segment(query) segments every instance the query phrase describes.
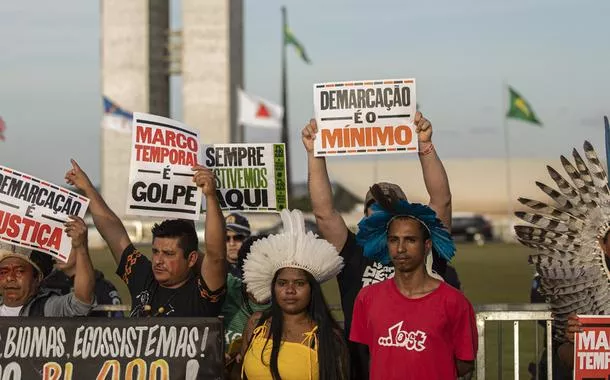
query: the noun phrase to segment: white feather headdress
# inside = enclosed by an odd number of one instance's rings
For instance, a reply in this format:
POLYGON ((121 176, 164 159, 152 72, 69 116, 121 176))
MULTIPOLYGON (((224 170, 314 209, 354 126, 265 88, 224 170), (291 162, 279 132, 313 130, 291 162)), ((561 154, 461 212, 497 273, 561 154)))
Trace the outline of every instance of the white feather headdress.
POLYGON ((271 298, 271 286, 274 275, 280 268, 300 268, 310 273, 320 283, 330 279, 337 275, 343 267, 343 258, 339 254, 334 246, 327 241, 318 237, 312 231, 306 231, 303 215, 299 210, 289 211, 285 209, 280 213, 283 224, 283 232, 259 240, 254 243, 244 263, 243 270, 244 281, 247 285, 247 289, 257 301, 263 302, 271 298))
POLYGON ((524 198, 518 198, 521 203, 536 211, 515 213, 518 217, 536 226, 519 225, 514 227, 521 244, 537 250, 528 258, 541 276, 540 291, 550 304, 554 317, 554 335, 561 341, 565 340, 565 329, 568 315, 572 313, 594 315, 610 314, 610 276, 605 264, 604 253, 599 243, 610 227, 610 194, 607 175, 595 151, 589 142, 584 142, 584 148, 587 165, 575 148, 573 152, 575 166, 565 157, 561 156, 562 165, 572 181, 572 184, 551 167, 547 166, 550 176, 558 186, 559 191, 537 181, 537 186, 555 201, 555 205, 548 205, 542 202, 524 198))

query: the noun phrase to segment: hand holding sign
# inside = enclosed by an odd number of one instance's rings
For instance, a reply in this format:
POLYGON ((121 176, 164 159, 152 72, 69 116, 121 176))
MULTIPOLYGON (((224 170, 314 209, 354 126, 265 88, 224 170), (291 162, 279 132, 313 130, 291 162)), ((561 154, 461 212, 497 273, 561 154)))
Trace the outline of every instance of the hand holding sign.
POLYGON ((83 219, 77 216, 68 216, 71 220, 65 223, 65 230, 67 234, 72 240, 72 248, 83 247, 87 248, 88 237, 88 230, 86 225, 83 219))
POLYGON ((315 137, 318 131, 317 123, 315 119, 310 119, 310 122, 303 128, 302 133, 302 141, 305 148, 308 153, 313 152, 314 148, 314 143, 315 137))
POLYGON ((216 179, 214 174, 212 170, 199 165, 195 165, 191 170, 195 171, 193 178, 193 182, 197 183, 197 186, 202 188, 203 194, 207 197, 216 196, 216 179))
POLYGON ((573 343, 574 343, 574 341, 575 333, 579 333, 583 331, 582 326, 582 324, 576 314, 570 314, 568 317, 568 322, 566 330, 566 336, 569 341, 573 343))
POLYGON ((82 191, 84 191, 89 188, 93 186, 90 180, 87 175, 80 167, 74 159, 71 159, 72 169, 68 170, 65 176, 66 183, 73 186, 82 191))
POLYGON ((421 112, 417 111, 414 120, 419 143, 431 143, 432 134, 433 132, 431 122, 423 116, 421 112))

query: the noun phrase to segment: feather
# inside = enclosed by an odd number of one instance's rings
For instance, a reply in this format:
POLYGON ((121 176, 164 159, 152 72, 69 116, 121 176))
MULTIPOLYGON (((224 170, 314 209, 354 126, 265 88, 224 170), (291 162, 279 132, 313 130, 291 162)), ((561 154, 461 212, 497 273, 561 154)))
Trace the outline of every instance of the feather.
POLYGON ((588 162, 592 177, 593 177, 598 194, 608 196, 610 193, 608 186, 608 178, 606 173, 593 147, 590 142, 586 141, 584 143, 584 148, 585 156, 588 162))

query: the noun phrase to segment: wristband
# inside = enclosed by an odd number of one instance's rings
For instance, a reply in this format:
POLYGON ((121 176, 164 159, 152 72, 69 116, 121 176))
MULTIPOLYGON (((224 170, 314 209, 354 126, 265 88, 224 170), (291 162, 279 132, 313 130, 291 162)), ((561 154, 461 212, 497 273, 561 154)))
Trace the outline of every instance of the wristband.
POLYGON ((419 151, 419 155, 421 156, 425 156, 433 152, 434 148, 434 145, 431 143, 428 144, 430 145, 426 144, 427 145, 424 149, 419 151))

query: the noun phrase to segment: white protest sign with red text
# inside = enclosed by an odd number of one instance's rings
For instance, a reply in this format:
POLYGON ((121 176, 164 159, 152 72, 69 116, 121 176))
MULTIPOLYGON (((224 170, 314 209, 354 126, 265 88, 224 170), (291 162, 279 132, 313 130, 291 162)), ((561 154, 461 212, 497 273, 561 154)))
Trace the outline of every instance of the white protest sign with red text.
POLYGON ((610 378, 610 316, 604 316, 578 315, 579 320, 582 324, 583 332, 575 334, 574 347, 574 379, 596 379, 605 380, 610 378))
POLYGON ((315 117, 318 129, 314 145, 314 153, 316 157, 323 156, 377 154, 418 152, 417 134, 415 132, 414 120, 416 111, 416 90, 415 79, 396 79, 392 80, 358 81, 315 84, 313 88, 315 117))
POLYGON ((173 120, 153 115, 141 113, 134 113, 132 133, 132 149, 129 186, 127 200, 126 213, 132 215, 148 216, 166 218, 199 219, 201 204, 202 192, 193 181, 194 172, 190 169, 198 163, 200 147, 198 131, 192 130, 185 125, 173 120))
POLYGON ((77 215, 83 219, 89 204, 89 199, 63 188, 15 170, 0 166, 0 241, 47 253, 64 262, 68 260, 71 249, 71 239, 65 232, 64 222, 69 221, 68 215, 77 215))

